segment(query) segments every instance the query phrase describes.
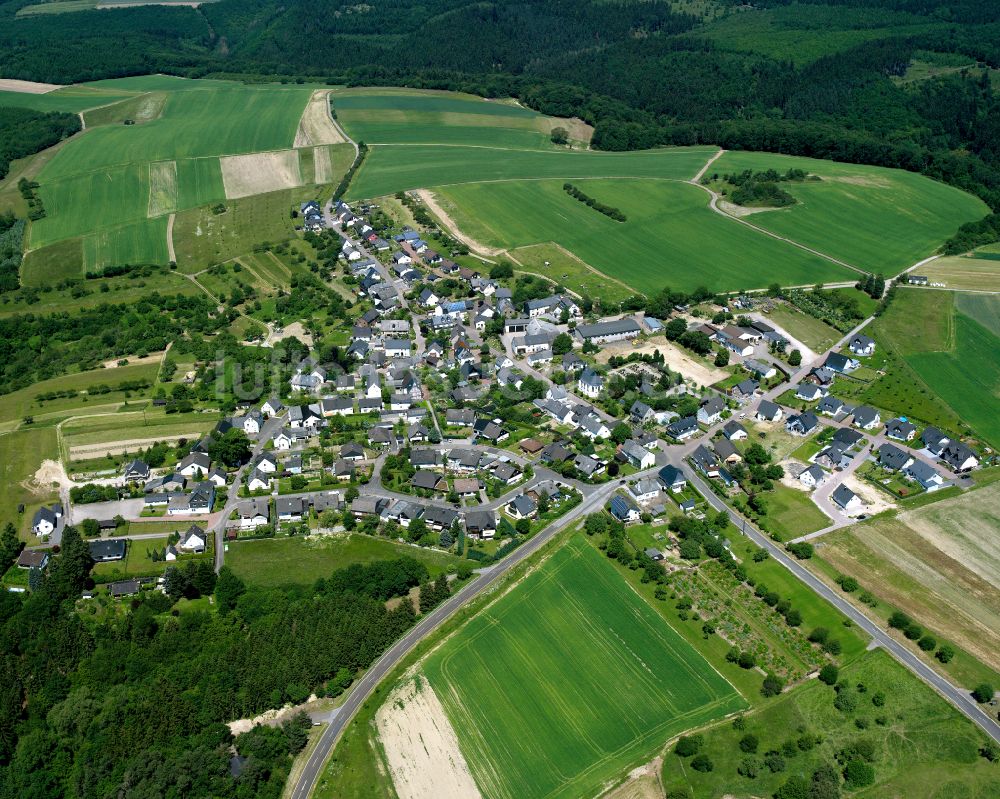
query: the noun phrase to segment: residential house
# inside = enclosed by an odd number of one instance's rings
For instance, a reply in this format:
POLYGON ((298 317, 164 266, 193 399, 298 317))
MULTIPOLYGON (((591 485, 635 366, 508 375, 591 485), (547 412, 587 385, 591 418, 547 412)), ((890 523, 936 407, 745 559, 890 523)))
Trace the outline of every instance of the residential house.
POLYGON ((657 478, 664 488, 672 493, 681 493, 687 485, 687 481, 682 471, 676 467, 671 465, 667 465, 660 469, 658 473, 657 478))
POLYGON ((365 457, 364 447, 360 444, 355 442, 349 442, 342 445, 340 451, 339 456, 341 459, 354 461, 363 460, 365 457))
POLYGON ((144 461, 136 459, 131 461, 125 465, 123 472, 123 478, 125 483, 140 482, 146 482, 150 477, 150 467, 144 461))
POLYGON ((879 412, 875 409, 869 406, 859 406, 854 411, 852 424, 864 430, 872 430, 878 428, 881 424, 881 420, 879 412))
POLYGON ((442 478, 438 473, 422 469, 418 469, 414 474, 410 481, 410 485, 416 489, 438 491, 442 492, 447 490, 447 481, 442 478))
POLYGON ((698 424, 698 419, 694 416, 688 416, 676 420, 667 425, 666 429, 667 435, 676 440, 682 441, 696 434, 700 431, 698 424))
POLYGON ((247 489, 251 492, 269 490, 271 481, 269 476, 258 469, 254 469, 249 475, 247 482, 247 489))
POLYGON ((782 409, 777 404, 767 400, 763 400, 759 403, 756 415, 757 421, 774 422, 780 421, 783 415, 782 409))
POLYGON ((847 427, 841 427, 836 431, 832 439, 832 443, 836 443, 842 445, 845 450, 850 449, 865 441, 864 436, 860 433, 847 427))
POLYGON ((654 417, 654 412, 650 406, 637 399, 630 408, 630 417, 632 421, 638 424, 642 424, 651 421, 654 417))
POLYGON ((943 452, 946 446, 950 443, 951 439, 936 427, 930 426, 925 428, 921 435, 921 439, 925 449, 932 454, 939 457, 943 452))
POLYGON ((661 492, 661 486, 658 480, 654 478, 648 477, 628 485, 629 492, 635 500, 641 504, 648 504, 656 500, 659 496, 661 492))
POLYGON ((807 436, 819 426, 819 422, 817 416, 811 412, 807 412, 800 414, 795 414, 789 417, 786 423, 786 430, 794 435, 803 436, 807 436))
POLYGON ((852 372, 860 367, 860 362, 855 359, 846 356, 840 353, 830 352, 824 363, 824 367, 834 372, 844 374, 852 372))
POLYGON ((638 506, 626 497, 616 494, 611 500, 608 507, 610 512, 615 518, 623 523, 633 523, 639 521, 641 517, 641 512, 638 506))
POLYGON ((718 421, 726 407, 725 401, 718 397, 713 396, 702 401, 697 414, 697 421, 704 424, 711 425, 718 421))
POLYGON ((458 518, 458 512, 454 509, 436 506, 432 506, 424 509, 422 517, 429 528, 434 531, 440 531, 450 529, 452 525, 458 518))
POLYGON ((537 516, 537 503, 530 497, 525 494, 520 494, 506 505, 507 513, 517 519, 529 519, 537 516))
POLYGON ((920 460, 914 459, 903 471, 905 476, 921 485, 927 492, 932 492, 944 487, 946 483, 943 477, 931 466, 920 460))
POLYGON ((48 551, 42 550, 29 550, 25 549, 20 552, 16 562, 17 567, 23 569, 30 569, 34 568, 43 570, 47 567, 50 557, 48 551))
POLYGON ((268 417, 274 417, 279 415, 284 408, 284 406, 277 397, 272 397, 264 402, 261 408, 261 412, 268 417))
POLYGON ((637 469, 643 470, 651 468, 655 465, 655 455, 637 442, 633 440, 627 440, 618 447, 618 454, 622 457, 630 464, 637 469))
POLYGON ((889 471, 895 472, 903 470, 907 466, 915 459, 907 452, 892 444, 886 443, 881 446, 878 451, 878 462, 881 467, 889 471))
POLYGON ((748 432, 742 424, 735 420, 730 420, 723 426, 722 431, 726 438, 731 441, 748 440, 748 432))
POLYGON ((32 524, 32 529, 35 534, 41 536, 47 536, 56 530, 63 515, 62 505, 57 503, 50 507, 41 507, 34 513, 32 524))
POLYGON ((179 537, 177 544, 177 549, 187 553, 205 553, 208 539, 205 531, 197 525, 193 525, 179 537))
POLYGON ((724 437, 714 441, 713 447, 716 455, 723 462, 730 465, 741 462, 743 459, 741 454, 731 442, 731 441, 724 437))
POLYGON ((691 459, 696 468, 708 477, 717 477, 719 472, 719 462, 714 453, 710 451, 703 445, 699 445, 691 455, 691 459))
POLYGON ((852 337, 848 345, 850 352, 855 355, 861 357, 867 357, 874 354, 876 347, 876 342, 871 338, 865 335, 859 333, 852 337))
POLYGON ((901 441, 910 441, 915 438, 917 429, 916 426, 904 418, 895 418, 886 423, 886 435, 890 438, 901 441))
POLYGON ((800 483, 805 486, 810 488, 814 488, 823 482, 826 478, 827 474, 819 465, 813 464, 801 472, 798 477, 800 483))
POLYGON ((573 463, 575 467, 584 477, 589 479, 605 470, 605 464, 601 461, 591 456, 583 454, 579 454, 575 456, 573 463))
POLYGON ((463 427, 472 427, 476 420, 476 415, 474 409, 446 409, 445 414, 446 424, 450 426, 463 427))
POLYGON ((119 561, 124 559, 126 554, 127 544, 126 539, 101 539, 88 541, 88 548, 90 553, 91 559, 97 563, 119 561))
POLYGON ((284 451, 289 450, 293 442, 292 438, 287 430, 282 429, 273 437, 272 442, 275 450, 284 451))
POLYGON ((487 540, 491 539, 495 536, 497 527, 496 522, 496 516, 493 511, 479 510, 467 511, 464 518, 466 532, 470 537, 481 540, 487 540))
POLYGON ((199 452, 191 452, 180 463, 177 470, 183 476, 189 478, 199 476, 203 476, 208 473, 211 463, 211 459, 207 454, 199 452))
POLYGON ((579 431, 593 440, 600 439, 605 439, 610 437, 611 431, 607 424, 596 413, 589 412, 579 420, 579 431))
POLYGON ((952 441, 945 445, 944 449, 941 454, 941 459, 956 472, 965 472, 976 468, 979 464, 979 460, 975 454, 969 447, 962 443, 957 441, 952 441))
POLYGON ((284 497, 279 496, 275 501, 277 520, 284 522, 297 522, 302 520, 307 510, 306 500, 302 497, 298 496, 284 497))
POLYGON ((772 364, 749 358, 742 362, 743 368, 760 380, 767 380, 777 375, 777 369, 772 364))
POLYGON ((858 496, 845 485, 842 484, 837 487, 831 496, 831 500, 842 509, 848 515, 856 515, 864 511, 864 504, 858 496))
POLYGON ((835 397, 828 395, 820 401, 816 408, 817 412, 828 416, 835 417, 845 412, 845 405, 843 401, 835 397))
POLYGON ((799 385, 796 390, 795 397, 802 400, 809 402, 818 400, 825 396, 827 392, 825 388, 814 384, 806 382, 799 385))

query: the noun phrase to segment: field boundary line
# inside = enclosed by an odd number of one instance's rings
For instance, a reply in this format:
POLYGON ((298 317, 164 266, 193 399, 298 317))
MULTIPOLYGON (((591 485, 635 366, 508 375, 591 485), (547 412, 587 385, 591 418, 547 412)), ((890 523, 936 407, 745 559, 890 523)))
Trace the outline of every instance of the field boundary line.
POLYGON ((721 157, 727 152, 724 148, 720 148, 702 167, 691 180, 693 182, 699 182, 704 175, 713 163, 721 157))

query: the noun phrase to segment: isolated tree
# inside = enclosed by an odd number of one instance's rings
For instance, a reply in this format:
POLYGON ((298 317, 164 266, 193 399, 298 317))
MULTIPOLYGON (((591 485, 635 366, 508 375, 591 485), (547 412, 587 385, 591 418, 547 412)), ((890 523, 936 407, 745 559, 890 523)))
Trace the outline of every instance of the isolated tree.
POLYGON ((564 127, 556 126, 551 131, 550 138, 553 143, 559 145, 564 145, 568 143, 568 132, 564 127))
POLYGON ((718 367, 724 367, 728 365, 730 361, 730 354, 728 349, 724 348, 721 348, 716 352, 716 356, 714 360, 714 365, 718 367))
POLYGON ((568 353, 572 350, 573 344, 572 339, 568 333, 559 333, 553 341, 552 350, 555 355, 562 355, 568 353))
POLYGON ((833 664, 826 664, 821 668, 819 675, 819 679, 826 684, 831 686, 836 684, 839 677, 839 670, 837 666, 833 664))
POLYGON ((976 686, 972 692, 972 696, 979 704, 984 704, 992 700, 995 694, 994 688, 991 684, 983 682, 976 686))
POLYGON ((793 349, 789 354, 788 358, 788 362, 790 366, 794 367, 798 367, 802 361, 802 357, 801 352, 797 349, 793 349))

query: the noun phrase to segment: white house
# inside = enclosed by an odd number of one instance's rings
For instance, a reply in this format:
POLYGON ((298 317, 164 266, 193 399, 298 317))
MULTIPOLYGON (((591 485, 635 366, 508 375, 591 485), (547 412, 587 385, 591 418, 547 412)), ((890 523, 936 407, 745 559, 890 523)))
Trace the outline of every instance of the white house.
POLYGON ((603 377, 598 373, 592 369, 586 368, 581 374, 578 380, 577 387, 579 392, 589 398, 594 399, 598 397, 603 387, 604 381, 603 377))
POLYGON ((272 442, 276 450, 285 451, 290 449, 292 442, 292 438, 286 430, 281 430, 273 437, 272 442))
POLYGON ((833 493, 831 498, 834 503, 844 510, 847 515, 857 515, 863 512, 865 506, 859 497, 845 485, 840 485, 833 493))

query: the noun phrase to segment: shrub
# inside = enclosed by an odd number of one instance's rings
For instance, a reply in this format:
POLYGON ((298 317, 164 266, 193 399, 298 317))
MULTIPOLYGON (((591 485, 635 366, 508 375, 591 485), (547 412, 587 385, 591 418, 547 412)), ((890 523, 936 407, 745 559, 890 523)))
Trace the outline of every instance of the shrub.
POLYGON ((909 627, 913 623, 911 618, 906 614, 901 611, 894 611, 890 616, 888 622, 891 628, 903 630, 909 627))
POLYGON ((871 699, 872 703, 875 707, 883 707, 885 704, 886 698, 883 692, 877 692, 873 694, 871 699))
POLYGON ((834 707, 841 712, 846 714, 851 713, 856 709, 858 700, 857 694, 848 690, 843 690, 838 693, 834 701, 834 707))
POLYGON ((756 735, 752 734, 746 734, 740 739, 739 744, 741 751, 748 753, 756 753, 759 746, 759 741, 756 735))
POLYGON ((755 779, 760 772, 763 766, 763 762, 757 757, 749 756, 742 759, 737 769, 738 774, 749 779, 755 779))
POLYGON ((847 576, 840 576, 837 581, 843 591, 848 593, 852 593, 860 588, 858 581, 855 578, 847 576))
POLYGON ((844 770, 845 786, 850 790, 855 790, 870 785, 874 782, 875 776, 873 767, 859 758, 848 762, 844 770))
POLYGON ((702 736, 698 735, 681 736, 676 743, 674 753, 681 757, 689 757, 697 754, 700 749, 703 742, 702 736))
POLYGON ((812 642, 822 644, 826 642, 829 636, 829 631, 824 627, 818 627, 813 629, 808 636, 808 640, 812 642))
POLYGON ((777 751, 771 751, 764 755, 764 765, 773 773, 778 773, 784 771, 786 767, 786 762, 784 757, 777 751))
POLYGON ((915 623, 912 623, 904 629, 904 636, 910 640, 917 640, 923 636, 923 630, 921 626, 915 623))
POLYGON ((778 789, 774 795, 774 799, 809 799, 809 791, 810 787, 808 781, 803 777, 799 775, 793 775, 778 789))
POLYGON ((839 676, 839 670, 837 666, 833 664, 825 664, 820 671, 819 676, 820 681, 828 685, 835 685, 839 676))
POLYGON ((694 757, 691 761, 690 765, 694 770, 705 773, 710 772, 714 769, 714 764, 710 758, 703 754, 701 754, 694 757))
POLYGON ((977 685, 972 692, 972 696, 978 703, 983 704, 993 699, 995 693, 994 688, 990 683, 982 683, 977 685))
POLYGON ((839 655, 842 650, 842 646, 838 639, 829 639, 823 646, 824 651, 832 655, 839 655))

